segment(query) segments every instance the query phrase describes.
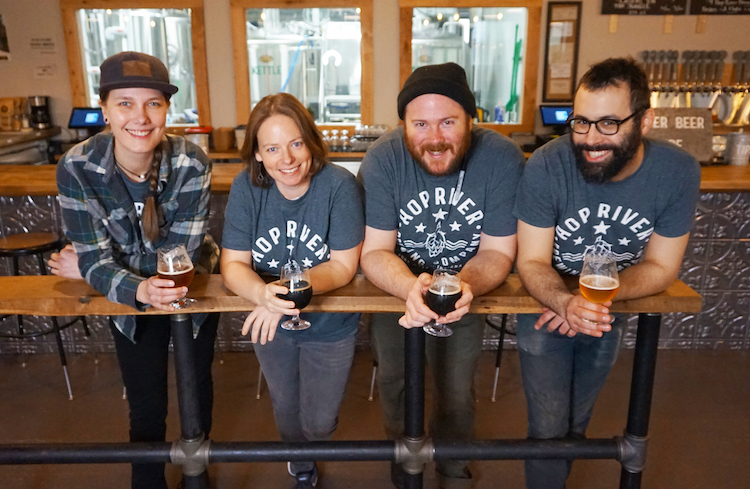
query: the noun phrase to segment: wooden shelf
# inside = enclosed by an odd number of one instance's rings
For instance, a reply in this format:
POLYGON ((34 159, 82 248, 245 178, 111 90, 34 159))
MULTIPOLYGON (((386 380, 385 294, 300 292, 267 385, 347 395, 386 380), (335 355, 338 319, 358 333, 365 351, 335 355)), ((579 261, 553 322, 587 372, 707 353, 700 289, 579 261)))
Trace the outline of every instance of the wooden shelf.
MULTIPOLYGON (((217 152, 209 151, 209 157, 213 160, 240 160, 239 150, 235 149, 224 152, 217 152)), ((333 161, 345 159, 350 159, 361 160, 365 154, 364 152, 332 152, 328 154, 329 159, 333 161)))
MULTIPOLYGON (((111 302, 82 280, 72 280, 50 275, 46 276, 16 276, 0 277, 0 313, 61 316, 143 314, 170 314, 150 308, 145 312, 140 312, 128 306, 111 302)), ((311 312, 404 312, 404 301, 384 292, 372 284, 362 275, 357 275, 348 285, 322 295, 315 295, 305 311, 311 312)), ((666 291, 652 296, 625 301, 615 302, 611 308, 612 312, 635 313, 700 312, 702 305, 701 295, 677 279, 666 291)), ((494 290, 473 300, 470 312, 480 314, 523 313, 540 313, 541 305, 527 293, 517 274, 510 274, 504 283, 494 290)), ((236 295, 224 287, 221 275, 196 275, 190 286, 189 297, 197 299, 197 303, 188 312, 241 312, 253 310, 254 304, 236 295)), ((574 286, 578 283, 571 282, 567 286, 574 286)))
MULTIPOLYGON (((56 165, 0 165, 0 196, 45 195, 57 195, 56 176, 56 165)), ((713 165, 702 167, 701 191, 707 192, 726 191, 750 191, 750 166, 713 165)), ((212 178, 212 191, 218 193, 229 192, 233 179, 244 167, 244 163, 215 163, 212 178)), ((344 155, 358 155, 358 153, 340 153, 344 155)))
POLYGON ((7 147, 26 142, 51 138, 61 133, 60 127, 54 127, 46 129, 30 129, 22 131, 0 131, 0 148, 7 147))

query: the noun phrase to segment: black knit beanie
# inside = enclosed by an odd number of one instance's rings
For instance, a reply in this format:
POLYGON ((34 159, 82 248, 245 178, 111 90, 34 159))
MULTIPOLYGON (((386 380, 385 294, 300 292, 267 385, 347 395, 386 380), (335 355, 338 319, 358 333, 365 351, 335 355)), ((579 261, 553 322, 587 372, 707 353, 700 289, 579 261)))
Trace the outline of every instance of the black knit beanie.
POLYGON ((464 69, 456 63, 451 62, 443 64, 423 66, 415 70, 408 78, 398 96, 398 117, 403 120, 406 106, 414 99, 425 94, 439 94, 450 98, 459 103, 472 118, 477 115, 475 98, 468 84, 464 69))

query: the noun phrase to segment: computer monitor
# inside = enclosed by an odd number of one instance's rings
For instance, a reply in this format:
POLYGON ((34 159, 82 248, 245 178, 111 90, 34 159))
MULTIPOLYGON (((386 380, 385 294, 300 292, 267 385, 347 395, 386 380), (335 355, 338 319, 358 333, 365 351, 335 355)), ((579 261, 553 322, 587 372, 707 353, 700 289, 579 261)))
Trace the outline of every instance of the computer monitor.
POLYGON ((567 126, 566 122, 573 110, 573 106, 553 105, 540 105, 540 112, 543 126, 552 127, 555 133, 560 134, 564 133, 567 126))
POLYGON ((89 129, 95 132, 106 126, 101 108, 84 108, 78 107, 72 109, 68 127, 72 129, 89 129))

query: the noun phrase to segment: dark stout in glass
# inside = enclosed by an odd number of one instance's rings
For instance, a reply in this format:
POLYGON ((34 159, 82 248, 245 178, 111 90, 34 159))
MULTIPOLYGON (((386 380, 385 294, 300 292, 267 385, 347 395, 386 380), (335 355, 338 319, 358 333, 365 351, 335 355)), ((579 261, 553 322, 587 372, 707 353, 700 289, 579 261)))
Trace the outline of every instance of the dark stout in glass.
POLYGON ((277 297, 287 300, 293 301, 295 304, 295 308, 300 309, 300 310, 306 307, 309 303, 313 294, 313 290, 311 284, 306 281, 298 281, 293 284, 289 281, 284 281, 279 284, 291 290, 286 294, 277 294, 277 297))
POLYGON ((172 272, 167 271, 162 269, 158 269, 158 277, 161 279, 171 280, 175 282, 175 287, 187 287, 192 282, 195 272, 195 268, 191 265, 188 267, 183 268, 185 269, 179 268, 172 272))
POLYGON ((462 295, 460 286, 453 286, 451 287, 442 287, 438 290, 430 288, 425 296, 425 303, 430 309, 441 316, 444 316, 455 310, 456 303, 462 295))

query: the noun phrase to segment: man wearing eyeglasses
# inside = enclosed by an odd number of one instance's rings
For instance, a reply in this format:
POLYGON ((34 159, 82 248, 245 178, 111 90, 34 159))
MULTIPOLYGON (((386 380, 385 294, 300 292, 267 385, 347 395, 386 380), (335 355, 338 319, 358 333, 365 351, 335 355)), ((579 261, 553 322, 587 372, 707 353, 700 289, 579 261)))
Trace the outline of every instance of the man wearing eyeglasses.
MULTIPOLYGON (((699 191, 700 167, 693 157, 669 143, 644 138, 653 124, 654 112, 649 105, 649 86, 645 75, 632 59, 616 58, 597 63, 583 76, 576 90, 573 112, 569 121, 571 132, 538 149, 527 162, 518 192, 514 211, 518 220, 518 271, 527 290, 547 308, 542 315, 518 315, 517 338, 528 409, 529 439, 583 438, 598 394, 616 358, 624 327, 624 319, 609 312, 611 301, 596 305, 565 286, 562 277, 580 275, 585 250, 597 243, 611 249, 618 263, 620 286, 614 300, 625 300, 655 294, 667 288, 676 279, 688 239, 699 191)), ((565 460, 527 460, 526 465, 526 486, 530 489, 563 489, 572 463, 565 460)))

